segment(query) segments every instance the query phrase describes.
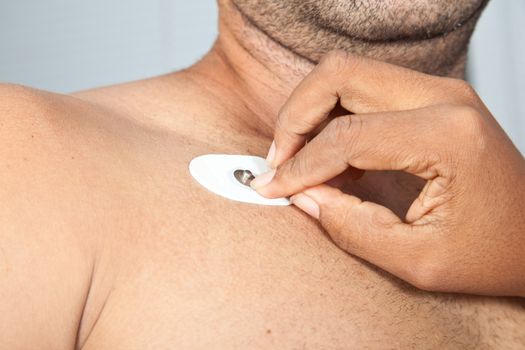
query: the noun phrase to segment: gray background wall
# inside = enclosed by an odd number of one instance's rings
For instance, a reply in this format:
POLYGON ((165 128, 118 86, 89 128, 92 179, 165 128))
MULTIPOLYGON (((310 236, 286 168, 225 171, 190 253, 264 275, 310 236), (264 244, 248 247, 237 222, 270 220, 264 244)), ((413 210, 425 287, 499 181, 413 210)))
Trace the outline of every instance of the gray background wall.
MULTIPOLYGON (((217 15, 215 0, 115 0, 111 1, 99 0, 0 0, 0 81, 18 83, 58 92, 69 92, 157 75, 189 65, 205 53, 212 44, 216 35, 217 15)), ((472 43, 469 71, 470 79, 484 100, 517 145, 525 154, 525 25, 525 0, 492 0, 481 20, 472 43)))

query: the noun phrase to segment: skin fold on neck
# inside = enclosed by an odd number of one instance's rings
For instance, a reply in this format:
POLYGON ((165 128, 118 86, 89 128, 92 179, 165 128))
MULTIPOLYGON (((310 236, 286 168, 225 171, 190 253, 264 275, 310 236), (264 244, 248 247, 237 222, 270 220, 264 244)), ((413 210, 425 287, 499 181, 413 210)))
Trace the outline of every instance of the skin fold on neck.
POLYGON ((271 137, 277 115, 279 110, 295 87, 308 73, 313 68, 314 64, 281 46, 249 23, 234 6, 226 8, 222 7, 219 25, 220 34, 212 49, 202 60, 185 71, 195 82, 209 86, 209 91, 224 101, 224 96, 230 97, 227 102, 236 101, 236 106, 228 108, 237 112, 228 118, 235 118, 245 127, 251 129, 256 128, 262 136, 271 137))

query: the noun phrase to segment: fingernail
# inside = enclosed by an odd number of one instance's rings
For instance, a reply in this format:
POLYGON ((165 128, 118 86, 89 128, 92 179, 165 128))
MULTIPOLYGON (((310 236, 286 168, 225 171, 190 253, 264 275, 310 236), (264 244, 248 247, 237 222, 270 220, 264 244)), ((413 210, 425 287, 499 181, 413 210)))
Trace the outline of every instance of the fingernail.
POLYGON ((269 165, 272 165, 275 159, 276 147, 275 141, 273 141, 269 150, 266 160, 269 165))
POLYGON ((260 175, 253 179, 250 185, 253 189, 257 189, 256 190, 269 184, 275 176, 276 171, 275 169, 260 175))
POLYGON ((300 193, 291 197, 290 199, 293 204, 302 210, 309 215, 315 218, 315 219, 319 219, 320 211, 319 205, 311 198, 304 194, 300 193))

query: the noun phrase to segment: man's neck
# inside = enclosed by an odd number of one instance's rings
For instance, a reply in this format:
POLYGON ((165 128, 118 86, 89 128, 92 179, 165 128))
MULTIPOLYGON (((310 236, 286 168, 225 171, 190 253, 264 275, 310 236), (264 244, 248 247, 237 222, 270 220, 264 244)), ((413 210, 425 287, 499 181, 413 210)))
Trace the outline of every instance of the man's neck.
POLYGON ((217 96, 229 96, 228 104, 236 103, 230 110, 235 110, 236 114, 229 117, 239 119, 252 129, 256 127, 263 135, 271 136, 279 109, 296 86, 315 65, 281 46, 251 24, 232 6, 220 10, 230 12, 220 16, 220 35, 211 51, 198 63, 187 71, 198 79, 202 79, 208 82, 212 81, 215 89, 219 89, 217 96))
MULTIPOLYGON (((187 70, 201 85, 214 86, 210 90, 215 94, 220 103, 226 103, 230 112, 228 118, 237 124, 241 133, 245 130, 256 130, 259 135, 270 138, 272 133, 279 110, 295 87, 314 67, 314 63, 278 43, 248 20, 233 3, 226 1, 220 8, 219 37, 211 51, 198 63, 187 70)), ((462 55, 450 68, 447 75, 459 77, 463 74, 466 56, 462 55)), ((421 43, 423 51, 427 45, 432 45, 431 40, 427 43, 421 43)))

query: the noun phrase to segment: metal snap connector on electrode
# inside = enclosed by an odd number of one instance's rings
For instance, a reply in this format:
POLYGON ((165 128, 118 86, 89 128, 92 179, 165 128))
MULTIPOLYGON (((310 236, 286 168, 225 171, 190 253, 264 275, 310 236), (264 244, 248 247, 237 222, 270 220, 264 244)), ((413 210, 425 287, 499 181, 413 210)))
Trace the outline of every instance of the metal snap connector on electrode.
POLYGON ((213 154, 208 154, 194 157, 188 166, 191 176, 201 185, 210 192, 227 199, 239 202, 261 205, 274 206, 288 206, 292 204, 288 198, 265 198, 252 188, 253 182, 259 174, 264 174, 271 171, 266 159, 257 156, 243 155, 213 154))
POLYGON ((250 172, 252 171, 239 169, 239 170, 234 171, 234 176, 238 182, 239 181, 242 184, 249 187, 252 181, 256 177, 250 172))

